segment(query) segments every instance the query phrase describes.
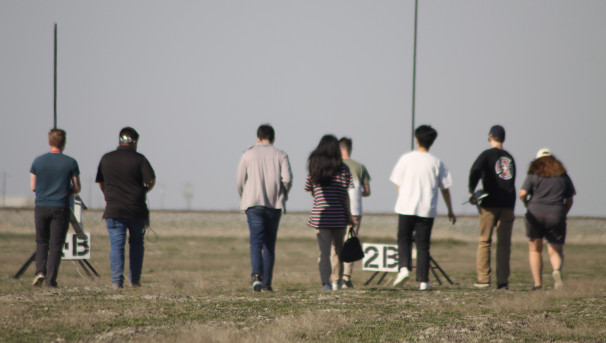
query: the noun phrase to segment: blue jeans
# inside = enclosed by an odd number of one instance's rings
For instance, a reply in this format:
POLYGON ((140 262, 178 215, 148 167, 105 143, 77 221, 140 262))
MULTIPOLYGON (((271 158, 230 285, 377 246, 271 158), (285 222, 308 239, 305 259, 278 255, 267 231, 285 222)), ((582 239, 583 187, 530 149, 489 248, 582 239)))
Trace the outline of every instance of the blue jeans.
POLYGON ((109 234, 111 249, 109 254, 113 285, 123 286, 124 280, 124 270, 125 258, 124 254, 126 239, 126 231, 129 230, 129 257, 130 265, 129 278, 132 283, 139 283, 142 269, 144 253, 144 228, 148 221, 143 218, 132 219, 128 218, 106 218, 106 224, 109 234))
POLYGON ((269 208, 261 206, 247 208, 246 213, 250 234, 250 254, 252 270, 251 277, 257 274, 261 276, 263 287, 271 287, 273 273, 273 269, 275 262, 275 248, 279 223, 281 216, 281 210, 269 208))

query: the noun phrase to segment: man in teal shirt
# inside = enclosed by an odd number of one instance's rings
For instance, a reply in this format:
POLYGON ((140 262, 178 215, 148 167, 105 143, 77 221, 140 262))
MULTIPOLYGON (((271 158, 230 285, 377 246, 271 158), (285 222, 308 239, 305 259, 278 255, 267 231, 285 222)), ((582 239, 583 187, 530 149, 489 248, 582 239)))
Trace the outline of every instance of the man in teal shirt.
POLYGON ((76 160, 62 153, 66 144, 66 134, 64 130, 58 129, 53 129, 48 133, 50 152, 40 156, 34 160, 30 170, 30 185, 36 196, 35 204, 36 250, 36 270, 33 285, 40 286, 46 279, 46 286, 56 288, 57 284, 56 280, 62 256, 62 251, 68 229, 71 212, 70 205, 70 197, 79 193, 81 189, 78 164, 76 160))

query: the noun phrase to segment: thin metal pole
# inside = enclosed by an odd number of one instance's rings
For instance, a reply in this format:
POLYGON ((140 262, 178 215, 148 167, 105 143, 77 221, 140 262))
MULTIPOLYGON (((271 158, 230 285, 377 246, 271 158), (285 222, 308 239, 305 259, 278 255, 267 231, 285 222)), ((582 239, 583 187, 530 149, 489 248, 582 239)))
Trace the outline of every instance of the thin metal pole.
POLYGON ((54 127, 56 130, 57 126, 57 25, 55 22, 54 29, 54 127))
POLYGON ((6 207, 6 183, 7 173, 8 172, 4 171, 2 173, 2 207, 6 207))
POLYGON ((412 111, 411 134, 411 150, 414 150, 414 146, 415 140, 414 141, 415 119, 415 111, 416 89, 416 72, 417 38, 417 29, 418 7, 418 0, 415 0, 415 4, 414 27, 414 36, 413 59, 413 75, 412 80, 413 78, 412 89, 412 111))

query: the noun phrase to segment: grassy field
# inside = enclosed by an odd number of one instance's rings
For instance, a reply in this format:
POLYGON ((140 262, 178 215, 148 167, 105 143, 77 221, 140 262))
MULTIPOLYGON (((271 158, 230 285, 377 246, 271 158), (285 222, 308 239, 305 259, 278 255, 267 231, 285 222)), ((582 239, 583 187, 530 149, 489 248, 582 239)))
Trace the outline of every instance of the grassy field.
MULTIPOLYGON (((273 293, 252 293, 249 282, 248 231, 244 217, 238 213, 196 213, 156 212, 152 214, 152 232, 148 235, 141 288, 115 291, 110 287, 109 248, 108 236, 99 211, 86 211, 84 216, 85 231, 91 232, 91 263, 101 276, 91 281, 73 261, 63 261, 60 271, 58 291, 32 287, 33 266, 18 280, 11 278, 34 251, 33 210, 0 210, 0 342, 162 342, 173 341, 196 342, 501 342, 539 341, 560 342, 606 342, 606 219, 569 218, 569 236, 565 247, 564 290, 553 290, 550 269, 545 251, 545 291, 533 291, 522 219, 515 221, 509 291, 474 289, 477 217, 461 217, 456 226, 450 226, 443 217, 436 220, 432 242, 432 255, 455 283, 439 285, 432 276, 433 292, 418 292, 418 284, 410 281, 401 288, 394 288, 387 284, 361 286, 372 275, 357 264, 354 276, 355 289, 330 292, 321 291, 317 264, 318 250, 313 231, 305 226, 307 214, 289 214, 283 217, 278 238, 273 293)), ((360 237, 363 242, 395 244, 396 215, 365 215, 360 237)))

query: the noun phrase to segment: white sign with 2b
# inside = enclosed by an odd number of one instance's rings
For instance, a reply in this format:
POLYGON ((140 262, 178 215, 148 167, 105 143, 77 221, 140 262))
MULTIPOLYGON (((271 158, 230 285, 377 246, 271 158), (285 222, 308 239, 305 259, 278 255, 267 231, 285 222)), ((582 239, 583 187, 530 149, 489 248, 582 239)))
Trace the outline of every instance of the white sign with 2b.
POLYGON ((79 239, 75 233, 71 234, 68 234, 63 248, 63 260, 73 260, 90 259, 90 233, 85 233, 87 240, 79 239))
MULTIPOLYGON (((363 250, 365 255, 362 261, 362 268, 366 271, 389 272, 399 272, 398 264, 399 258, 397 245, 368 243, 363 243, 363 250)), ((412 258, 416 259, 416 250, 413 245, 412 258)))

